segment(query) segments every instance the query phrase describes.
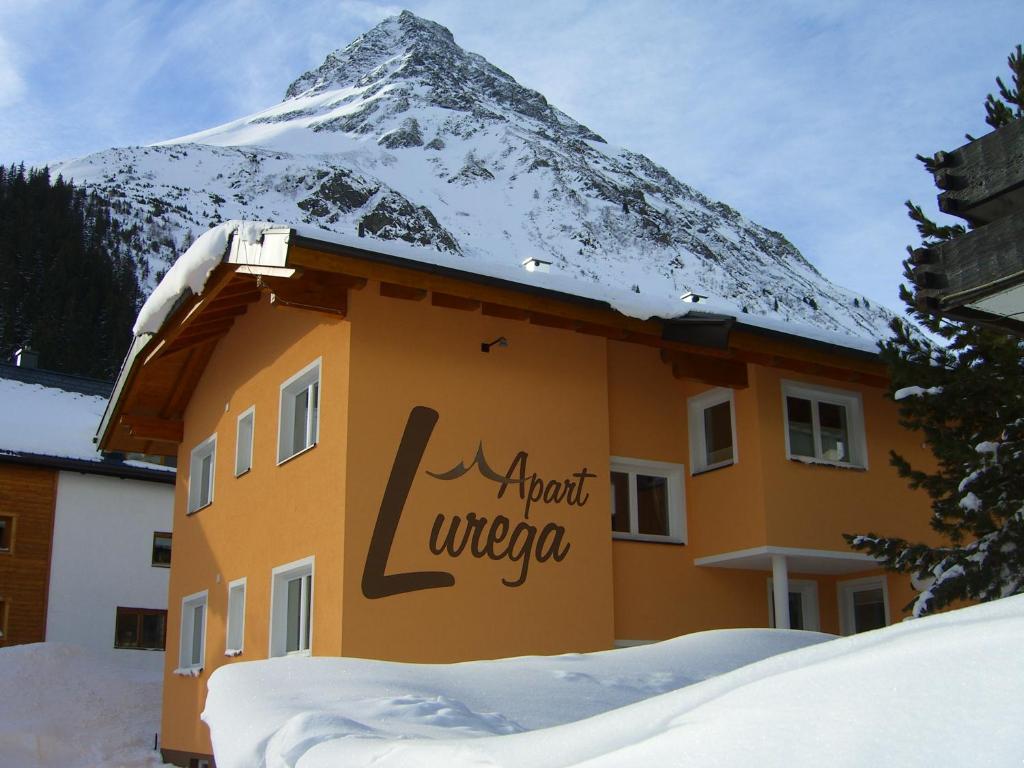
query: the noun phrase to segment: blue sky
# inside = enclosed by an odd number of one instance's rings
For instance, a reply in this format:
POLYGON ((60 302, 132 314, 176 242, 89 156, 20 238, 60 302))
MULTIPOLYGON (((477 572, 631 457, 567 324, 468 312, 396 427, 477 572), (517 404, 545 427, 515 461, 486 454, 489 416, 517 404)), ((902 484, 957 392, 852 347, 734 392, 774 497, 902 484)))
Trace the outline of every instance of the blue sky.
POLYGON ((908 197, 934 210, 935 190, 913 155, 960 146, 965 132, 984 133, 982 101, 1006 69, 1006 56, 1024 37, 1023 0, 896 0, 664 1, 660 0, 471 2, 407 0, 404 4, 329 0, 0 0, 0 161, 36 164, 71 158, 113 146, 145 144, 206 128, 279 102, 289 82, 384 17, 405 8, 449 27, 460 45, 482 55, 612 142, 646 154, 685 182, 788 237, 827 277, 897 309, 901 257, 917 236, 901 205, 908 197))

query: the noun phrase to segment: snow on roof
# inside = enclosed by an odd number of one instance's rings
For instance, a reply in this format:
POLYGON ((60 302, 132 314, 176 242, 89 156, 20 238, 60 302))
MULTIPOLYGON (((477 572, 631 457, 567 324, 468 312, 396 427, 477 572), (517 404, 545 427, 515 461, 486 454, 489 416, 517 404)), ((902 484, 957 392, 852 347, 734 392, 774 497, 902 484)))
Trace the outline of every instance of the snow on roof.
POLYGON ((0 424, 4 425, 0 433, 0 452, 23 453, 101 462, 102 458, 91 438, 107 404, 107 398, 3 378, 0 378, 0 424))
MULTIPOLYGON (((604 302, 624 315, 644 320, 655 317, 665 319, 682 318, 694 309, 694 305, 680 300, 677 290, 661 295, 637 293, 625 286, 611 286, 552 271, 528 270, 482 257, 457 255, 400 242, 348 236, 314 227, 231 220, 211 229, 199 237, 171 268, 143 306, 134 328, 135 336, 156 333, 187 289, 196 294, 201 292, 211 272, 222 260, 232 235, 237 231, 245 242, 258 242, 266 229, 293 229, 298 235, 321 241, 485 276, 604 302)), ((709 301, 700 301, 697 311, 736 317, 742 324, 863 352, 878 352, 876 340, 763 316, 738 313, 735 306, 709 301)))
POLYGON ((1024 753, 1024 737, 1018 705, 1024 684, 1024 656, 1018 651, 1024 632, 1024 595, 828 641, 821 634, 770 630, 724 630, 686 636, 655 645, 594 654, 520 658, 447 665, 417 665, 342 658, 284 658, 226 665, 212 674, 204 719, 210 727, 217 764, 223 768, 293 765, 314 768, 342 765, 409 766, 612 766, 849 766, 1014 765, 1024 753))
POLYGON ((232 220, 212 228, 198 237, 190 247, 171 267, 142 307, 133 328, 134 336, 157 333, 177 302, 188 290, 195 294, 201 293, 211 272, 222 260, 233 233, 238 232, 245 242, 259 242, 264 230, 275 226, 266 222, 247 222, 232 220))

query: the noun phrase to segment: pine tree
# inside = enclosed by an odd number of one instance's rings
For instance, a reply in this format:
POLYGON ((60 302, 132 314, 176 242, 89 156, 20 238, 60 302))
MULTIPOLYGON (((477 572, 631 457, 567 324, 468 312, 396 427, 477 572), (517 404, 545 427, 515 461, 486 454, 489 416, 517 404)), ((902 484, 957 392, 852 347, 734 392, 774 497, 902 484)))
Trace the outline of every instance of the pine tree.
POLYGON ((0 169, 0 278, 0 359, 7 359, 19 346, 30 346, 39 353, 41 365, 52 370, 106 378, 115 374, 131 340, 130 327, 140 305, 140 291, 133 262, 126 247, 131 241, 131 234, 122 232, 107 203, 94 194, 90 194, 59 177, 51 181, 48 169, 28 169, 14 165, 0 169))
MULTIPOLYGON (((898 402, 902 426, 921 432, 935 459, 935 467, 916 467, 900 454, 891 451, 891 463, 913 489, 924 489, 932 499, 930 525, 946 542, 940 547, 872 533, 846 536, 851 546, 879 558, 889 570, 912 574, 923 588, 908 607, 916 617, 942 608, 960 600, 990 600, 1024 591, 1024 340, 979 326, 940 318, 918 312, 912 292, 903 284, 899 293, 907 308, 906 313, 945 344, 933 344, 900 318, 892 323, 893 337, 881 345, 881 357, 889 368, 892 395, 898 402)), ((1019 44, 1009 58, 1013 84, 1009 88, 998 78, 999 98, 990 94, 985 101, 986 121, 996 129, 1024 116, 1021 85, 1024 80, 1024 58, 1019 44)), ((908 200, 908 214, 915 222, 925 248, 966 233, 961 225, 939 225, 908 200)), ((904 277, 911 283, 910 259, 904 260, 904 277)), ((935 159, 917 156, 930 171, 935 159)))

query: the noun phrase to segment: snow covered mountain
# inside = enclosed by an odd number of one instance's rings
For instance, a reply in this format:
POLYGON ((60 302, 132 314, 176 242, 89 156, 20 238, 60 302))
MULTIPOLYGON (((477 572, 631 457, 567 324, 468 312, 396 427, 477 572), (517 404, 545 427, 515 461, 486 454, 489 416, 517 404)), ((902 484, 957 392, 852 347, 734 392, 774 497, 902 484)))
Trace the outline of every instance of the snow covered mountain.
POLYGON ((257 219, 364 237, 370 250, 376 241, 403 241, 451 258, 468 271, 480 260, 515 266, 532 257, 547 260, 557 272, 675 301, 687 290, 708 296, 710 307, 872 338, 887 335, 888 312, 829 282, 780 234, 753 223, 725 204, 710 200, 644 156, 615 147, 482 58, 459 47, 448 29, 406 11, 381 23, 291 83, 282 102, 260 112, 205 131, 147 147, 115 148, 59 165, 55 170, 107 196, 127 225, 133 225, 149 251, 140 259, 140 272, 150 285, 202 231, 226 219, 257 219))

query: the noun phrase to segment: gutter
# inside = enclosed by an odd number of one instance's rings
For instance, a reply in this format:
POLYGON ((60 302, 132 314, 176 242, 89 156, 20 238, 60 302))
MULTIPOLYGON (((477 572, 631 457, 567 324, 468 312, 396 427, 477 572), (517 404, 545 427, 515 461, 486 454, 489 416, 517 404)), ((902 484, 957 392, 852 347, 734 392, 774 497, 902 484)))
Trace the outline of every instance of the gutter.
POLYGON ((49 468, 66 471, 144 481, 174 485, 177 471, 151 469, 127 465, 107 460, 96 461, 29 453, 10 453, 0 452, 0 463, 49 468))

